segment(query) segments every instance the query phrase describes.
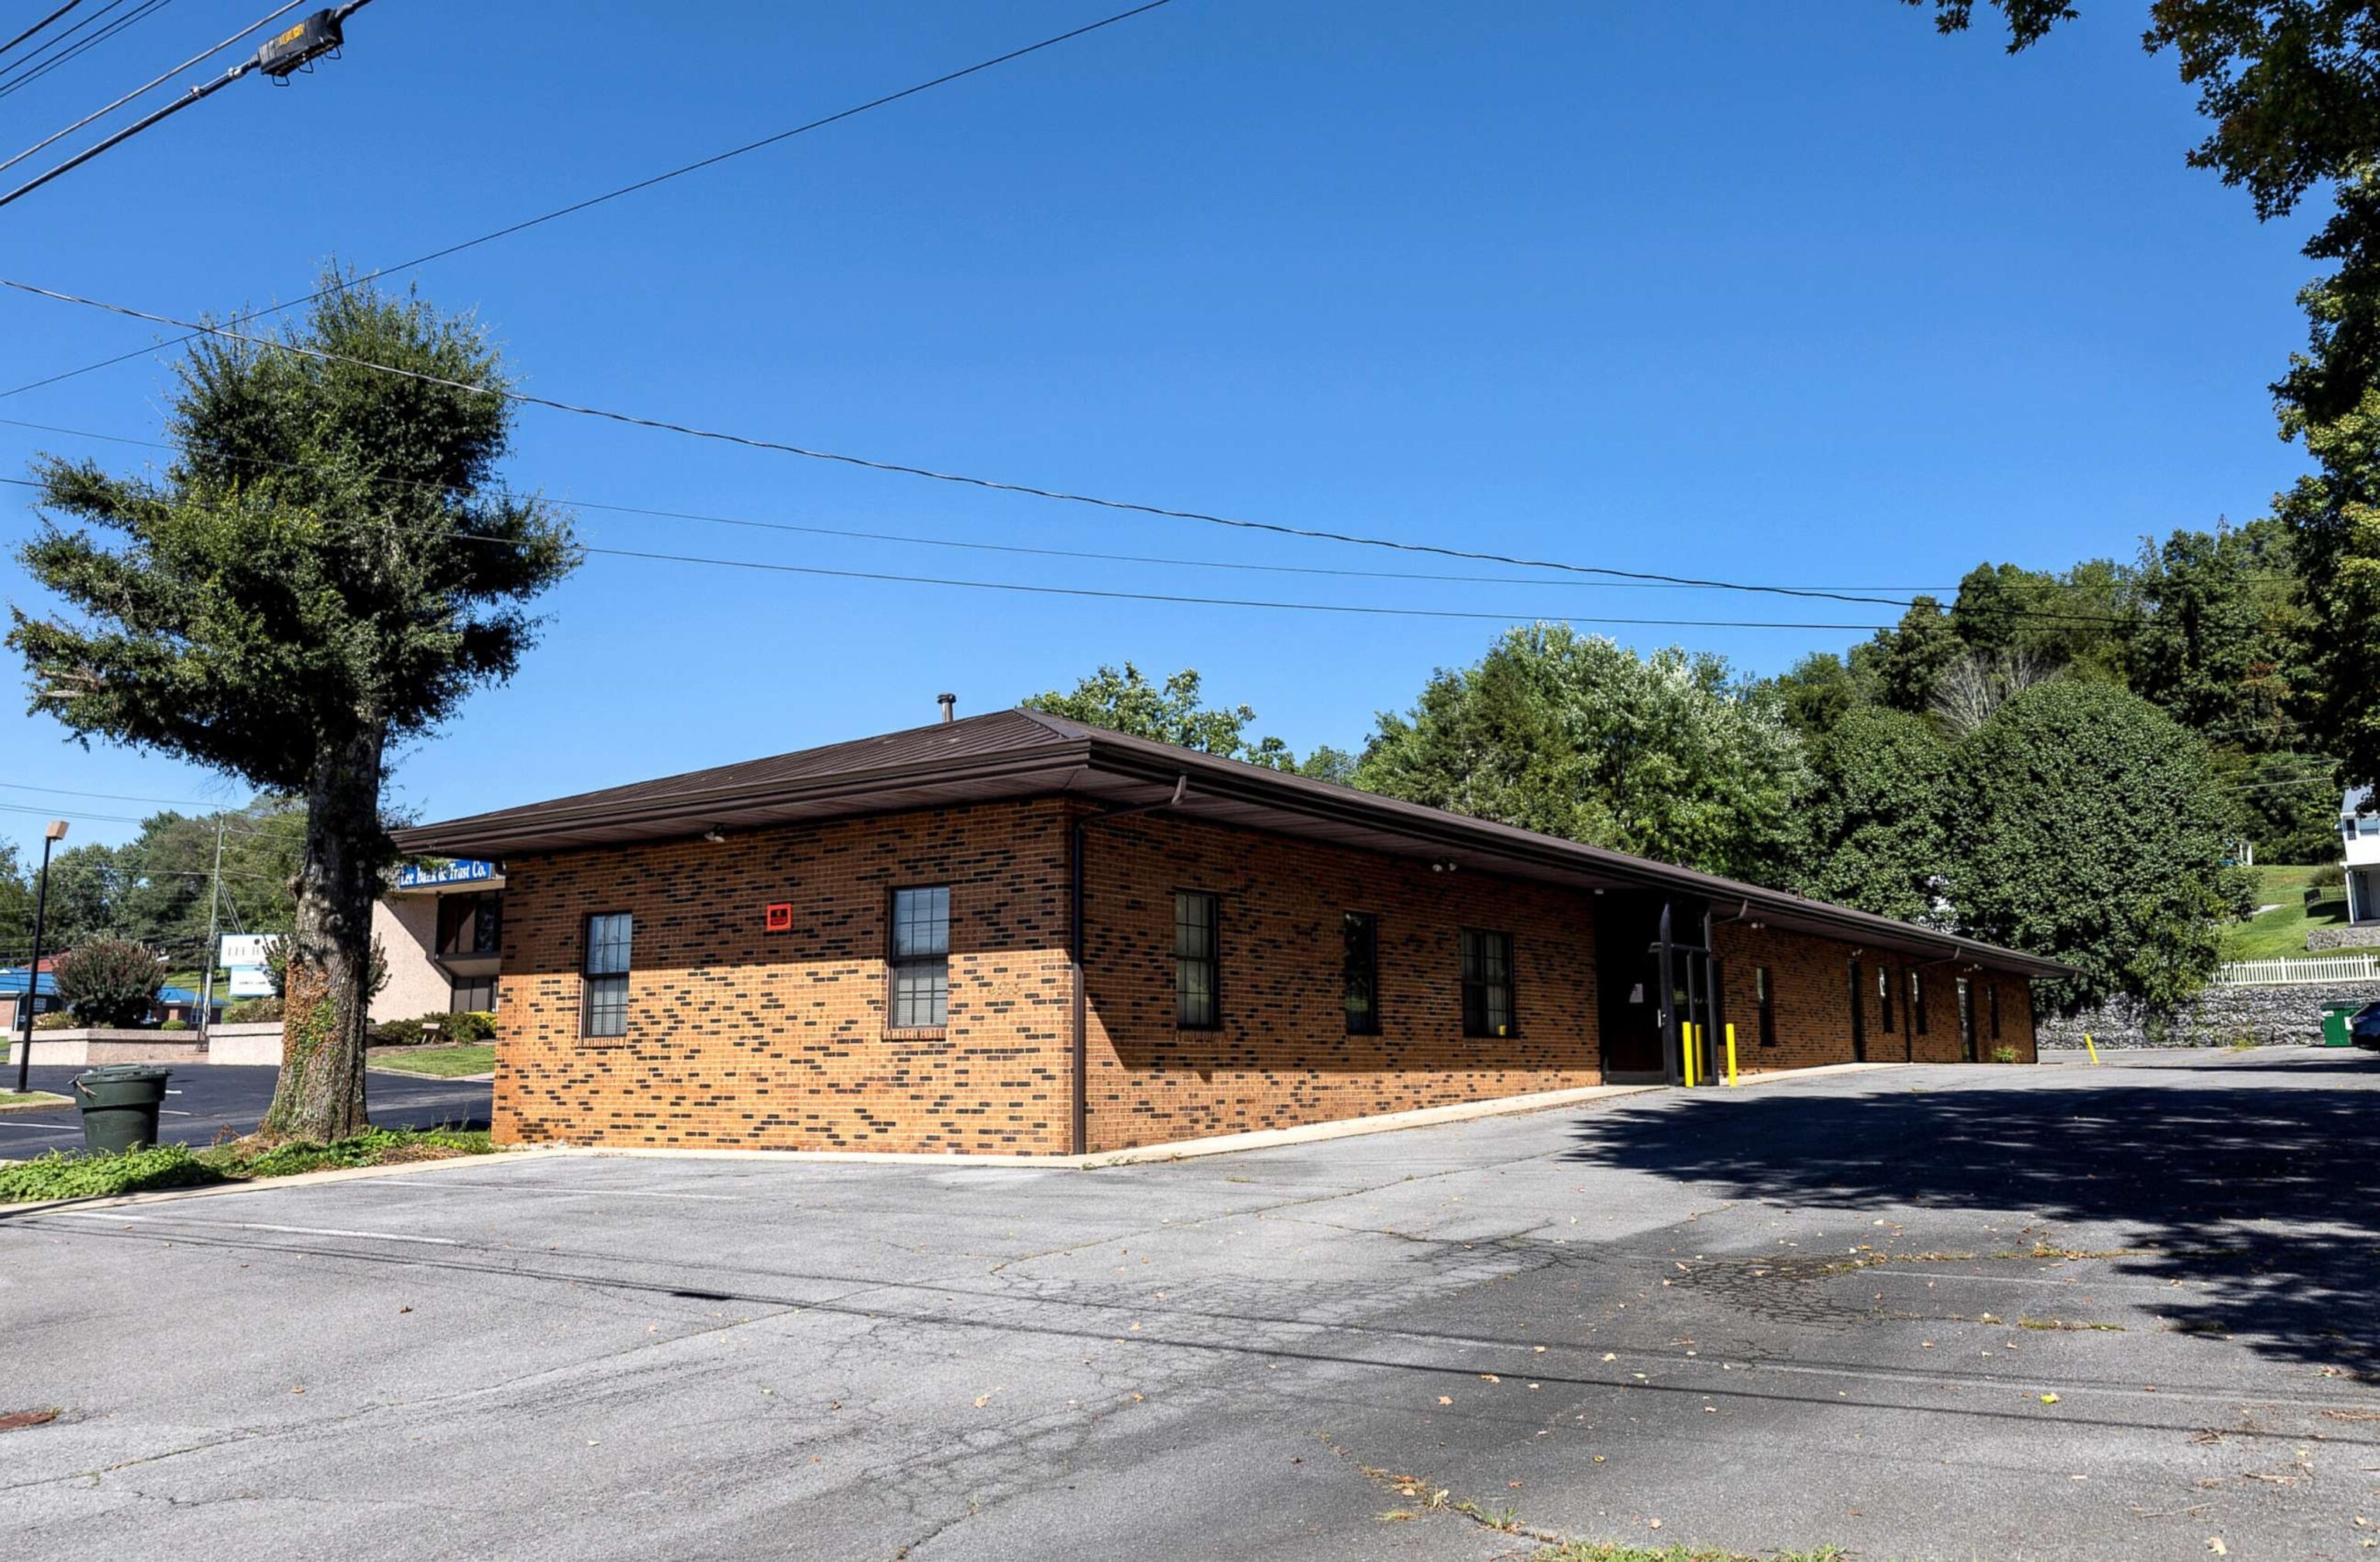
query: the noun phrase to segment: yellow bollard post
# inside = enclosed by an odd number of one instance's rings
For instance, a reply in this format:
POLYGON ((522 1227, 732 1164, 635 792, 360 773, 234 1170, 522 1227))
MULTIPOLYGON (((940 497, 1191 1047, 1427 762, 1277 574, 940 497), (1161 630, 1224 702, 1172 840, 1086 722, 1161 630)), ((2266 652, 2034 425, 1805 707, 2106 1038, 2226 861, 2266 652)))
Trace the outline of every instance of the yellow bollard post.
POLYGON ((1727 1063, 1727 1084, 1731 1087, 1738 1084, 1735 1028, 1732 1022, 1727 1022, 1724 1031, 1727 1063))
POLYGON ((2084 1032, 2086 1046, 2090 1058, 2091 1066, 2095 1067, 2099 1066, 2099 1061, 2096 1056, 2095 1047, 2090 1033, 2084 1032))
POLYGON ((1694 1061, 1694 1028, 1689 1021, 1681 1024, 1682 1056, 1683 1068, 1683 1084, 1685 1088, 1694 1088, 1696 1083, 1694 1061))

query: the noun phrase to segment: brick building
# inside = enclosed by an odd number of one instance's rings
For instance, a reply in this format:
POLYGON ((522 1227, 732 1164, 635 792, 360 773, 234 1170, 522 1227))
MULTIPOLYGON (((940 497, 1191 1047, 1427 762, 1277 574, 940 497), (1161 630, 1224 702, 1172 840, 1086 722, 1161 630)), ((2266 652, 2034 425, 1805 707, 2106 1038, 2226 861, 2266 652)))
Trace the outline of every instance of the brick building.
POLYGON ((2034 1059, 2030 978, 2059 974, 2057 963, 1819 902, 1024 712, 1010 711, 400 831, 404 848, 505 863, 495 1129, 504 1141, 1039 1153, 1101 1150, 1607 1082, 1675 1080, 1690 1061, 1706 1079, 1723 1063, 1727 1023, 1746 1073, 1846 1061, 2034 1059))

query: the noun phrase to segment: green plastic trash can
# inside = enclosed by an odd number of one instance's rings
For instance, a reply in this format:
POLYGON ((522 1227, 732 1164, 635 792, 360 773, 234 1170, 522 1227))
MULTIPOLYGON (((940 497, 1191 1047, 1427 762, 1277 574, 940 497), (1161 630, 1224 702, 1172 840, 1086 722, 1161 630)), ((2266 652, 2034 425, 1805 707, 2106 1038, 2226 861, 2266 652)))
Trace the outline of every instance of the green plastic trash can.
POLYGON ((2322 1021, 2322 1045, 2333 1047, 2349 1047, 2353 1043, 2349 1025, 2350 1019, 2363 1006, 2350 1003, 2344 1004, 2335 1003, 2325 1007, 2322 1021))
POLYGON ((95 1067, 76 1077, 72 1087, 81 1110, 87 1148, 95 1152, 124 1152, 156 1143, 159 1116, 170 1070, 149 1065, 128 1064, 95 1067))

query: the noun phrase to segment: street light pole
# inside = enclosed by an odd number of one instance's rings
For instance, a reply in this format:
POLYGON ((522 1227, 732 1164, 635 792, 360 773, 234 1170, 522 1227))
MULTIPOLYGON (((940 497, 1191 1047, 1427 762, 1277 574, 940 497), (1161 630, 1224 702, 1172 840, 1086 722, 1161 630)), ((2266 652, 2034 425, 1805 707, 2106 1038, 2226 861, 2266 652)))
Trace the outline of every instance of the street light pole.
POLYGON ((53 845, 67 834, 67 823, 62 819, 50 822, 45 828, 42 867, 37 890, 36 914, 33 926, 31 953, 21 1016, 22 1039, 16 1091, 21 1094, 29 1091, 29 1072, 34 1029, 46 902, 46 879, 53 845))

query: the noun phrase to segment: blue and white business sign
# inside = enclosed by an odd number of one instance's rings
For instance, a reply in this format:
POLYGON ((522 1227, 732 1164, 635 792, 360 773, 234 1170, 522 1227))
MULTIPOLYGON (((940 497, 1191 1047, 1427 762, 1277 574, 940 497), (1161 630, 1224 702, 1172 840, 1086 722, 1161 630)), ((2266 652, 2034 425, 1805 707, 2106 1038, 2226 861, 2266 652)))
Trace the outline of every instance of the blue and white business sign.
POLYGON ((492 880, 502 875, 501 864, 482 860, 454 860, 443 863, 407 864, 399 867, 395 885, 400 888, 432 887, 492 880))

